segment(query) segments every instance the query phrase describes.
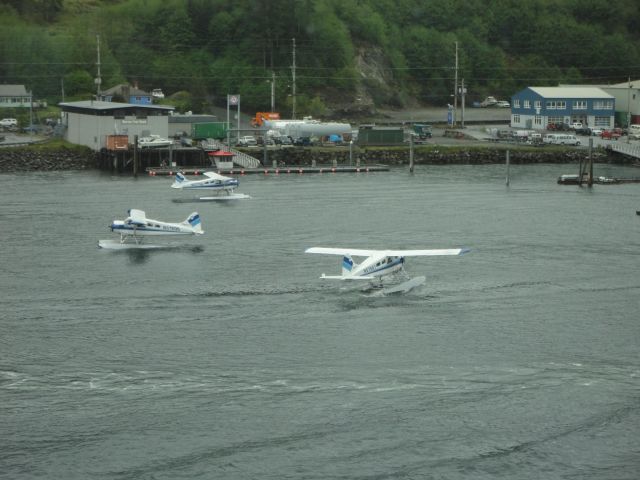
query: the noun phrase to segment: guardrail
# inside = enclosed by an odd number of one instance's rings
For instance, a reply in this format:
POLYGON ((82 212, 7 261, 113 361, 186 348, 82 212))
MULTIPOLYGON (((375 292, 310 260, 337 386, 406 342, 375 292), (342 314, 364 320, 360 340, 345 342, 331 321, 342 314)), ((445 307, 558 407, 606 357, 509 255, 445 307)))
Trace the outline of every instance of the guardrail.
POLYGON ((636 158, 640 158, 640 145, 629 144, 618 142, 605 146, 608 148, 616 152, 636 158))

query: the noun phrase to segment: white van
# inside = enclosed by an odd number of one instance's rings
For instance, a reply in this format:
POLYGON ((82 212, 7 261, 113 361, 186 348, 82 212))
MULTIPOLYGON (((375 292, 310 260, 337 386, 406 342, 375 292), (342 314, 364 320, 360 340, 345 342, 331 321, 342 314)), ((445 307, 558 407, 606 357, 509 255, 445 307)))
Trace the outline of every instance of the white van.
POLYGON ((629 125, 628 131, 629 139, 640 139, 640 124, 633 124, 629 125))
POLYGON ((569 134, 548 134, 543 137, 543 142, 548 144, 565 145, 580 145, 580 142, 575 135, 569 134))

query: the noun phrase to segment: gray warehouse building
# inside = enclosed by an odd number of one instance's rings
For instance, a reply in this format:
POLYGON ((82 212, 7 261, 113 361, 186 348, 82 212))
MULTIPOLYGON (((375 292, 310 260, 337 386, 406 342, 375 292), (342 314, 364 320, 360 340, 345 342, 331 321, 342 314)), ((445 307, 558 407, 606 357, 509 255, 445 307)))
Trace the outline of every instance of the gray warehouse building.
POLYGON ((59 104, 62 110, 62 123, 66 128, 64 139, 72 143, 86 146, 97 152, 106 146, 108 137, 115 135, 127 135, 130 144, 134 143, 134 139, 136 135, 140 137, 154 134, 165 138, 169 136, 169 124, 168 117, 175 107, 156 105, 143 105, 87 100, 89 101, 64 102, 59 104))

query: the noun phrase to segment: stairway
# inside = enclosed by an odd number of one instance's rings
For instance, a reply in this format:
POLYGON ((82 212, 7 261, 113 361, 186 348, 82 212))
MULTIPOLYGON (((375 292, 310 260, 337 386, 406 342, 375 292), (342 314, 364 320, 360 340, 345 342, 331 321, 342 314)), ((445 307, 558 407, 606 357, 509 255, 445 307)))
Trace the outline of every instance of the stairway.
POLYGON ((244 168, 257 168, 261 166, 260 161, 252 156, 231 148, 227 149, 226 144, 214 139, 201 140, 200 146, 205 150, 216 150, 221 149, 227 151, 227 150, 234 154, 233 161, 236 164, 244 168))

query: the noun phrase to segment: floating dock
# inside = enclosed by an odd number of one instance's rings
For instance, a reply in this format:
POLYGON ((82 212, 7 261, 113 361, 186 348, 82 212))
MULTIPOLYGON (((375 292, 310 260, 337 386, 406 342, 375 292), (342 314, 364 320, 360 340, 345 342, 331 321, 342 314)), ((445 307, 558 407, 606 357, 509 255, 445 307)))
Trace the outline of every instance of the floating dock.
MULTIPOLYGON (((605 177, 599 176, 601 177, 594 177, 592 183, 602 185, 621 184, 640 183, 640 177, 625 178, 605 177)), ((589 181, 587 176, 584 176, 582 180, 580 180, 579 175, 563 175, 557 179, 557 184, 568 185, 587 185, 589 181)))
POLYGON ((220 169, 214 166, 208 168, 183 166, 175 167, 150 167, 146 168, 147 173, 151 176, 175 175, 178 171, 186 175, 200 175, 207 171, 214 171, 222 175, 236 175, 259 174, 267 175, 292 174, 302 174, 343 173, 366 173, 385 172, 389 171, 389 166, 385 165, 369 165, 365 166, 318 166, 314 167, 302 166, 258 167, 260 168, 244 168, 240 167, 227 169, 220 169))

